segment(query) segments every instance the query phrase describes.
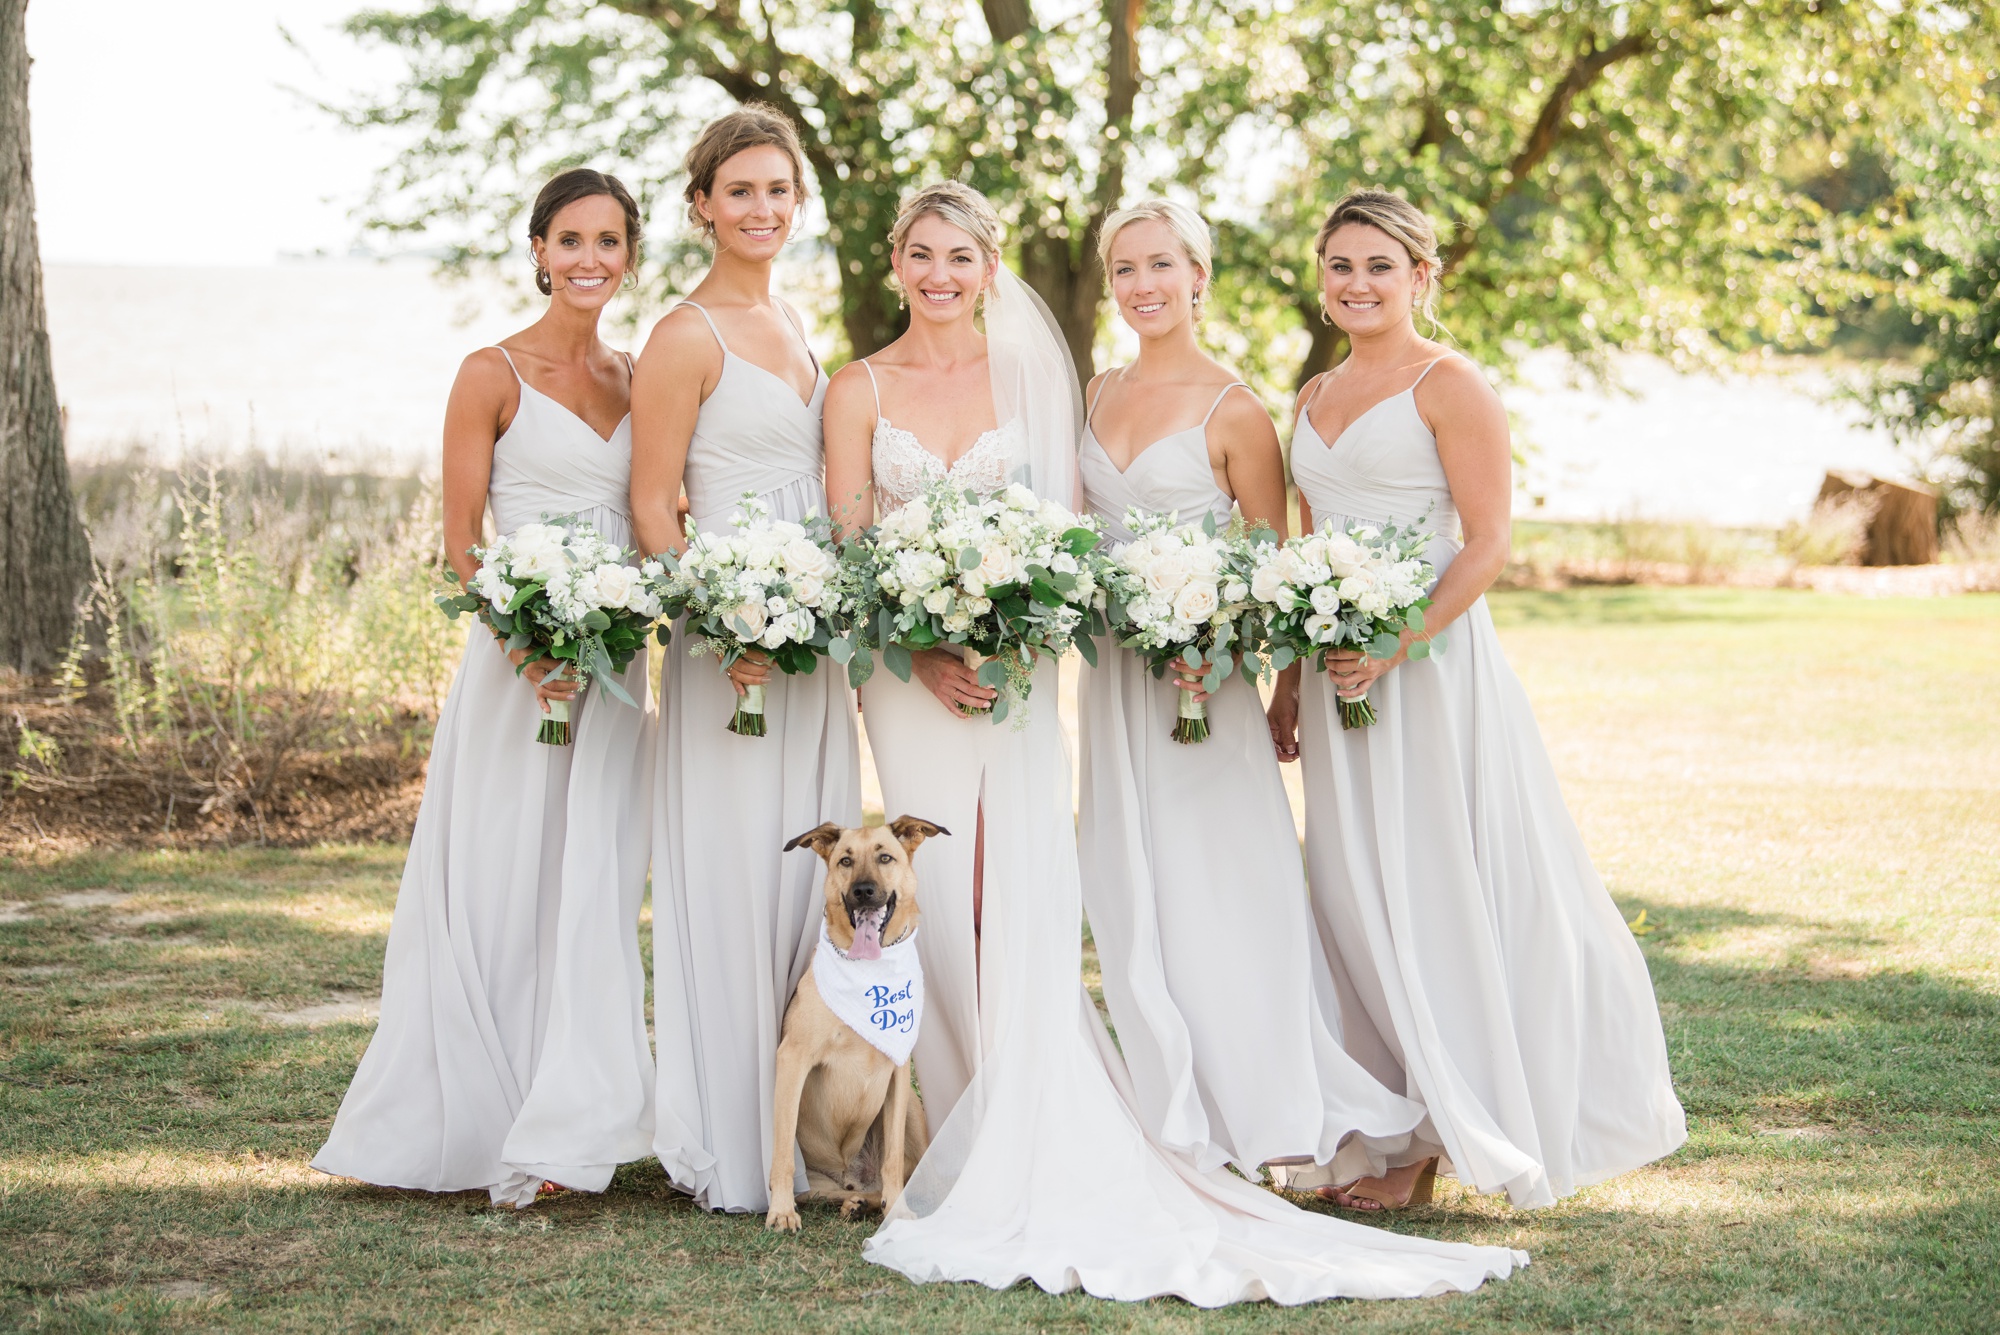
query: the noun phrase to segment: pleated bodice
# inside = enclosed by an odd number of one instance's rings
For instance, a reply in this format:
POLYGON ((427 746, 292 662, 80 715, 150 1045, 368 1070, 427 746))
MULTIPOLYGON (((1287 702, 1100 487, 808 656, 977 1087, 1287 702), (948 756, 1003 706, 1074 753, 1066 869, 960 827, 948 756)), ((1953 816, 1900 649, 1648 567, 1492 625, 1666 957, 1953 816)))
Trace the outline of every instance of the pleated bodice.
POLYGON ((773 518, 795 521, 821 507, 824 460, 821 412, 828 379, 815 361, 816 379, 811 399, 802 403, 793 387, 780 376, 731 352, 705 309, 689 302, 709 323, 722 350, 725 364, 719 381, 699 410, 683 473, 692 516, 700 529, 713 532, 748 491, 770 505, 773 518))
POLYGON ((1132 542, 1134 535, 1123 522, 1129 508, 1152 514, 1178 514, 1182 522, 1196 522, 1203 513, 1213 515, 1219 525, 1227 524, 1234 504, 1231 497, 1216 485, 1207 450, 1206 429, 1216 410, 1230 391, 1240 387, 1240 382, 1224 387, 1201 422, 1154 441, 1119 470, 1087 421, 1080 446, 1078 466, 1085 506, 1101 518, 1103 531, 1114 543, 1132 542))
POLYGON ((504 535, 548 517, 573 514, 594 526, 605 539, 628 546, 632 539, 629 511, 631 424, 629 412, 607 440, 570 409, 520 378, 520 401, 511 423, 494 445, 488 499, 497 532, 504 535))
POLYGON ((1420 526, 1455 545, 1460 537, 1459 521, 1433 435, 1417 411, 1414 386, 1372 406, 1352 422, 1333 443, 1323 441, 1306 410, 1300 411, 1291 453, 1292 476, 1318 523, 1331 519, 1420 526))

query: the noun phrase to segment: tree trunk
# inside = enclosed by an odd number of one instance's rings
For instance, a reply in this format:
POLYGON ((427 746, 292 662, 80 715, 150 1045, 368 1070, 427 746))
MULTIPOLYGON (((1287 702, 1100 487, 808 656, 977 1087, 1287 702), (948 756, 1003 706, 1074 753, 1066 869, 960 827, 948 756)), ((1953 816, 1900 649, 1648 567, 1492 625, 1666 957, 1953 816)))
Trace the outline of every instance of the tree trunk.
POLYGON ((32 192, 28 108, 29 61, 25 40, 25 0, 0 0, 0 377, 0 578, 0 663, 26 671, 43 670, 60 660, 68 645, 76 599, 88 576, 90 550, 72 498, 50 355, 32 192))

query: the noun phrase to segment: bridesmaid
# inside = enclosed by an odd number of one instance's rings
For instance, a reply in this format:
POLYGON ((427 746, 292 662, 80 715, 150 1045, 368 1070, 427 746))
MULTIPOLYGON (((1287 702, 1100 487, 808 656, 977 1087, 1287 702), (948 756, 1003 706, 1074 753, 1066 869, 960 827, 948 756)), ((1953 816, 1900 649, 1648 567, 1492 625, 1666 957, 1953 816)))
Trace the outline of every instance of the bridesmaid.
MULTIPOLYGON (((654 987, 659 1069, 655 1149, 674 1184, 711 1210, 766 1211, 775 1054, 784 1008, 816 945, 822 866, 809 850, 782 854, 787 838, 827 820, 860 823, 857 741, 851 696, 838 669, 789 678, 748 657, 724 675, 677 637, 664 660, 654 833, 654 987), (740 736, 727 730, 736 694, 767 683, 766 736, 740 736)), ((688 217, 714 248, 713 264, 688 299, 658 322, 640 358, 633 387, 632 495, 639 545, 649 553, 685 547, 678 501, 685 486, 690 512, 702 532, 722 530, 745 491, 756 493, 776 519, 797 520, 824 504, 820 408, 827 383, 794 312, 771 293, 772 265, 791 236, 806 194, 802 151, 793 123, 769 106, 748 105, 707 125, 686 158, 688 217)))
MULTIPOLYGON (((1449 630, 1442 654, 1411 662, 1406 647, 1388 660, 1341 653, 1302 690, 1294 671, 1273 704, 1273 733, 1282 754, 1296 742, 1305 764, 1308 863, 1315 915, 1332 957, 1347 1050, 1381 1081, 1425 1105, 1432 1153, 1474 1191, 1506 1192, 1516 1206, 1541 1206, 1670 1153, 1687 1138, 1646 963, 1593 867, 1565 805, 1524 691, 1506 663, 1483 597, 1509 550, 1510 448, 1506 412, 1476 367, 1415 330, 1413 310, 1431 317, 1440 267, 1432 221, 1398 195, 1363 190, 1337 203, 1316 238, 1325 316, 1350 338, 1350 357, 1301 391, 1292 459, 1302 521, 1419 523, 1435 534, 1428 555, 1438 572, 1426 634, 1449 630), (1343 732, 1335 704, 1366 692, 1381 716, 1374 726, 1343 732)), ((1396 1206, 1428 1190, 1428 1168, 1416 1164, 1349 1189, 1396 1206)))
MULTIPOLYGON (((1173 742, 1181 679, 1156 679, 1139 654, 1107 642, 1097 668, 1083 670, 1081 698, 1082 800, 1079 843, 1084 899, 1101 963, 1105 995, 1148 1132, 1208 1172, 1230 1162, 1251 1175, 1266 1161, 1332 1164, 1329 1182, 1381 1171, 1408 1146, 1423 1109, 1383 1088, 1341 1050, 1331 977, 1311 923, 1297 838, 1257 686, 1240 672, 1205 699, 1212 734, 1198 746, 1173 742)), ((1137 361, 1094 380, 1078 464, 1085 501, 1113 540, 1128 543, 1127 509, 1229 524, 1232 508, 1285 536, 1284 466, 1272 421, 1256 397, 1197 344, 1196 328, 1212 272, 1208 225, 1186 205, 1152 199, 1112 215, 1098 244, 1118 312, 1141 339, 1137 361)))
MULTIPOLYGON (((573 683, 545 681, 546 661, 516 670, 526 651, 509 652, 477 622, 440 718, 386 951, 381 1020, 314 1167, 381 1185, 443 1191, 486 1189, 495 1203, 530 1205, 544 1182, 602 1191, 617 1164, 645 1156, 650 1138, 653 1067, 644 1024, 644 980, 635 928, 646 881, 653 717, 596 690, 584 694, 571 747, 544 745, 535 736, 544 701, 573 696, 573 683)), ((630 360, 599 340, 599 317, 637 260, 642 228, 635 200, 615 177, 577 168, 551 179, 535 200, 528 226, 538 288, 550 302, 535 325, 465 359, 450 396, 444 434, 444 524, 448 560, 468 585, 488 506, 499 534, 553 514, 577 514, 614 542, 629 544, 630 360)), ((620 678, 635 699, 644 699, 647 668, 643 653, 620 678)))

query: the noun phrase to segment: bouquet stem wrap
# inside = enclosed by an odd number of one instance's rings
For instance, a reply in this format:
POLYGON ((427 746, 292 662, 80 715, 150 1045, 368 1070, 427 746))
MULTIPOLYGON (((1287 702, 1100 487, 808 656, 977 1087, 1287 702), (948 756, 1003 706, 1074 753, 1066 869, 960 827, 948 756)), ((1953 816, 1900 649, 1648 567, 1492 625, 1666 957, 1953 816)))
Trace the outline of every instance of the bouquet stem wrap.
POLYGON ((1209 735, 1205 702, 1197 701, 1192 691, 1182 688, 1180 692, 1178 717, 1172 733, 1173 740, 1183 744, 1193 744, 1205 741, 1209 735))
MULTIPOLYGON (((536 740, 543 744, 566 746, 572 744, 574 732, 571 722, 571 700, 544 700, 545 712, 539 726, 536 740)), ((564 664, 548 674, 543 680, 550 682, 568 680, 568 667, 564 664)))
POLYGON ((744 736, 761 737, 766 735, 766 686, 761 684, 747 686, 743 695, 738 698, 736 709, 727 727, 730 732, 744 736))

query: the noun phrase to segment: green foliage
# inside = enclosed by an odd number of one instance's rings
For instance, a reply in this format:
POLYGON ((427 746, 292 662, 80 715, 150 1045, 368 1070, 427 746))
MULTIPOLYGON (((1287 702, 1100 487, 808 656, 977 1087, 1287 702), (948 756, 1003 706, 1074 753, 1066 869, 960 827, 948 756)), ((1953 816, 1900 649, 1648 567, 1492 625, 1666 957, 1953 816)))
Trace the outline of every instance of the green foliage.
POLYGON ((1914 371, 1882 377, 1873 390, 1874 415, 1906 439, 1927 444, 1930 478, 1941 491, 1940 527, 1969 514, 2000 515, 2000 136, 1980 112, 1981 100, 2000 96, 2000 78, 1970 92, 1970 116, 1948 117, 1908 136, 1894 162, 1903 212, 1874 258, 1876 270, 1915 323, 1919 345, 1914 371))

